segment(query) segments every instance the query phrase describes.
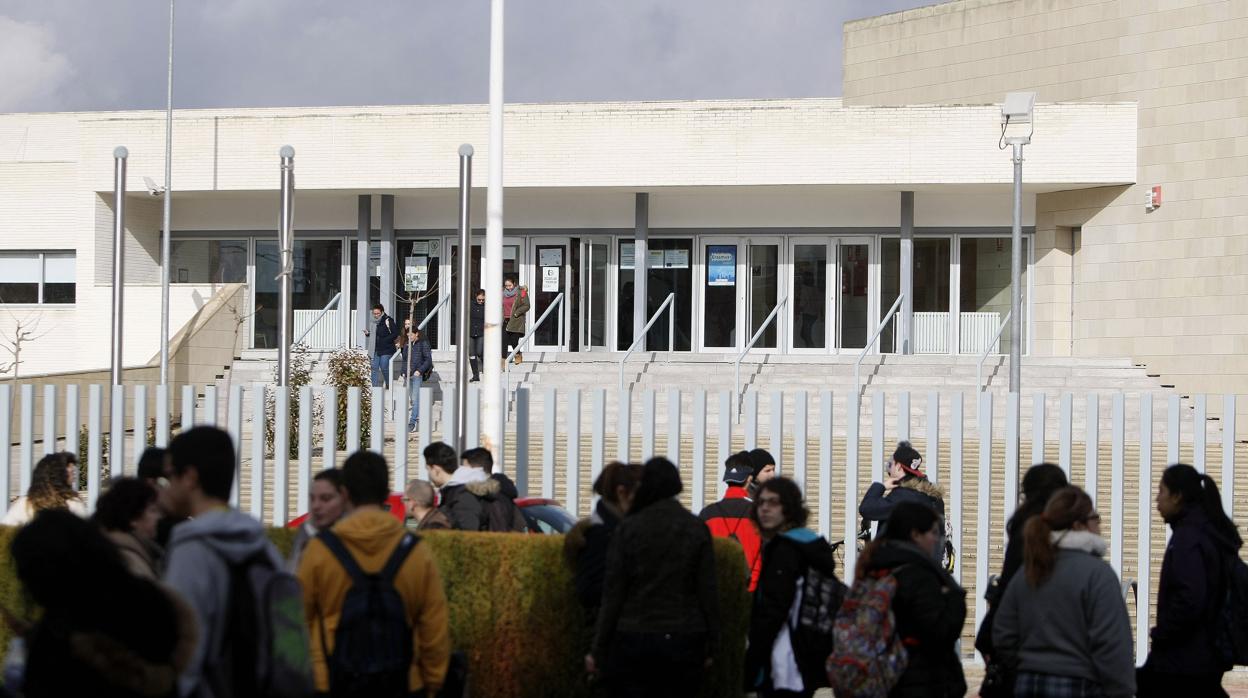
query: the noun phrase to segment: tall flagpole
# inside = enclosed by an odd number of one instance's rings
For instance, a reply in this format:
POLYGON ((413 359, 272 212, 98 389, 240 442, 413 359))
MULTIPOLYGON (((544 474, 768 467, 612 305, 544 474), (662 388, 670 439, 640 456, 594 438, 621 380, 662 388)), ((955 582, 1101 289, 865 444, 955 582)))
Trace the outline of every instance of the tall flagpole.
POLYGON ((171 186, 172 106, 174 55, 174 18, 175 0, 170 0, 169 9, 169 35, 165 150, 165 171, 163 201, 163 222, 161 244, 161 304, 160 379, 161 385, 169 385, 169 342, 170 308, 171 204, 172 193, 171 186))
POLYGON ((482 259, 482 281, 486 294, 483 352, 484 383, 482 397, 482 445, 493 453, 496 462, 503 466, 503 397, 501 382, 502 367, 500 359, 503 355, 502 331, 503 197, 504 0, 491 0, 489 99, 487 221, 486 242, 482 259))

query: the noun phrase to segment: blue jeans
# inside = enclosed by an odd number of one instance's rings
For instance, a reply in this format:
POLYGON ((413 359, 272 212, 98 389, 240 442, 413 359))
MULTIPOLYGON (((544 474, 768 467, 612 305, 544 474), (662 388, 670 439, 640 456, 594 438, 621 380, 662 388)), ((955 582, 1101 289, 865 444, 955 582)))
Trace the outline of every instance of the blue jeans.
POLYGON ((371 357, 371 380, 374 387, 384 386, 388 387, 389 371, 389 364, 394 354, 389 354, 385 355, 375 355, 371 357))
POLYGON ((419 415, 419 396, 423 381, 419 373, 413 371, 413 374, 409 380, 408 388, 409 398, 409 408, 408 431, 415 429, 419 415))

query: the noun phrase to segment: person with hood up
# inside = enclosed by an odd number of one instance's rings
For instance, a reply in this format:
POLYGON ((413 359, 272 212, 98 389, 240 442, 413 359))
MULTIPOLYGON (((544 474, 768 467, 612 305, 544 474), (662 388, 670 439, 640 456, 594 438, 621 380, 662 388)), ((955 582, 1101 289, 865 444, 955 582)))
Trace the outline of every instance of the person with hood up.
POLYGON ((19 580, 43 613, 25 633, 28 654, 20 691, 26 698, 63 698, 67 696, 89 696, 107 698, 174 698, 179 695, 178 676, 190 662, 197 640, 195 613, 170 590, 153 581, 130 574, 117 549, 96 526, 61 508, 42 511, 15 535, 10 548, 19 580))
POLYGON ((1032 517, 1025 526, 1024 573, 1009 582, 998 610, 993 630, 995 649, 1001 660, 1018 668, 1013 693, 1019 698, 1044 698, 1050 696, 1125 698, 1135 695, 1134 654, 1132 631, 1118 576, 1102 558, 1108 546, 1100 534, 1100 517, 1086 491, 1070 485, 1052 494, 1041 516, 1032 517))
POLYGON ((746 690, 758 690, 762 696, 812 696, 817 686, 827 684, 824 675, 826 657, 808 658, 794 646, 790 620, 801 601, 800 585, 811 567, 828 577, 835 577, 835 563, 832 548, 825 539, 805 527, 809 513, 798 485, 788 478, 776 477, 762 484, 749 514, 764 540, 761 556, 761 570, 753 597, 745 669, 746 690))
POLYGON ((881 526, 881 535, 862 552, 855 573, 855 580, 891 573, 897 583, 891 606, 896 622, 896 632, 907 653, 907 665, 897 684, 889 693, 889 698, 960 698, 966 694, 967 686, 957 648, 966 615, 966 594, 940 563, 940 547, 943 536, 942 517, 929 506, 913 501, 901 501, 893 507, 887 527, 881 526))
POLYGON ((327 530, 343 516, 346 504, 346 497, 342 487, 342 471, 333 467, 317 473, 313 479, 309 495, 309 512, 306 520, 300 527, 292 544, 287 569, 293 573, 297 570, 303 553, 309 541, 316 537, 319 531, 327 530))
POLYGON ((1243 539, 1223 509, 1219 489, 1210 477, 1185 464, 1175 464, 1165 470, 1156 496, 1157 510, 1173 531, 1162 562, 1158 592, 1156 625, 1151 630, 1151 650, 1144 665, 1137 674, 1138 696, 1227 696, 1221 685, 1223 673, 1231 668, 1220 658, 1214 644, 1218 614, 1225 595, 1226 565, 1237 557, 1243 539))
POLYGON ((731 456, 725 461, 725 473, 722 479, 727 485, 723 499, 704 508, 699 514, 699 518, 706 523, 713 536, 736 540, 742 547, 749 576, 748 591, 753 594, 757 585, 760 567, 762 543, 757 526, 751 515, 754 503, 747 492, 753 483, 753 466, 747 452, 742 451, 731 456))
POLYGON ((487 476, 482 469, 461 466, 454 448, 442 442, 433 442, 422 450, 431 482, 439 491, 439 509, 449 520, 455 530, 480 531, 484 513, 481 498, 466 489, 467 485, 487 481, 487 476))
MULTIPOLYGON (((173 516, 194 518, 175 527, 169 544, 165 581, 189 603, 199 619, 199 635, 194 654, 180 680, 180 694, 187 697, 215 698, 214 688, 228 679, 219 674, 218 667, 228 664, 221 653, 227 626, 231 581, 234 570, 246 564, 268 564, 274 570, 283 569, 283 560, 268 539, 262 523, 228 505, 235 470, 235 448, 229 433, 214 427, 200 426, 181 433, 170 442, 171 475, 167 489, 167 500, 173 516)), ((231 696, 235 687, 225 686, 231 696)))
POLYGON ((591 652, 586 658, 586 671, 592 676, 602 669, 610 696, 697 696, 704 673, 711 663, 720 636, 716 575, 711 535, 705 525, 682 506, 676 498, 683 488, 676 466, 664 458, 654 458, 646 463, 630 512, 615 532, 609 548, 603 596, 591 652))
MULTIPOLYGON (((873 482, 860 503, 859 512, 865 522, 879 522, 877 537, 883 537, 892 511, 899 503, 907 501, 922 504, 931 508, 943 519, 945 511, 943 492, 929 481, 922 469, 922 456, 906 441, 901 441, 888 464, 887 475, 882 482, 873 482)), ((943 541, 943 525, 942 521, 942 545, 943 541)))
POLYGON ((586 619, 592 628, 601 604, 609 545, 618 526, 629 511, 641 478, 641 466, 613 461, 605 467, 593 485, 593 491, 599 498, 592 515, 578 522, 565 537, 564 544, 565 557, 574 570, 574 585, 577 598, 586 612, 586 619))
POLYGON ((136 576, 158 581, 164 552, 156 541, 157 526, 163 514, 157 503, 157 492, 147 481, 135 478, 124 477, 113 480, 108 489, 98 500, 92 519, 118 548, 129 571, 136 576))

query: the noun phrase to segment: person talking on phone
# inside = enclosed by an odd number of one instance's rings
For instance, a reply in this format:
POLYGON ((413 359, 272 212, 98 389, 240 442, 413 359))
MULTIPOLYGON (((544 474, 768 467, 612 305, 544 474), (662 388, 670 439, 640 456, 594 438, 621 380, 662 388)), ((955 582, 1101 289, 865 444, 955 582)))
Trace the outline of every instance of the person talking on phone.
POLYGON ((908 441, 901 441, 886 466, 885 476, 882 482, 874 482, 863 497, 858 509, 865 522, 879 522, 878 537, 884 535, 889 517, 896 506, 903 501, 910 501, 925 505, 937 512, 943 520, 945 512, 943 491, 931 483, 922 469, 923 459, 908 441))

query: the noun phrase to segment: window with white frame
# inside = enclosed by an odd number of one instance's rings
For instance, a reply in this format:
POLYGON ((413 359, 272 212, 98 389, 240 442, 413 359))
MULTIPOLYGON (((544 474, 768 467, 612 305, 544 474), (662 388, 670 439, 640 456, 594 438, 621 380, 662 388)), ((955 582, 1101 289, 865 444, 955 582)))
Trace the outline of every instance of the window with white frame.
POLYGON ((0 252, 0 304, 73 304, 76 300, 76 253, 72 251, 22 251, 18 252, 0 252))

